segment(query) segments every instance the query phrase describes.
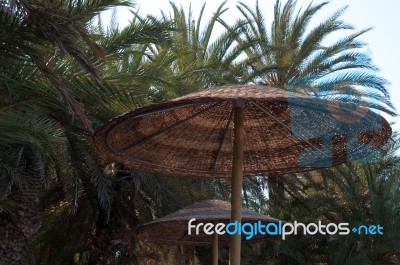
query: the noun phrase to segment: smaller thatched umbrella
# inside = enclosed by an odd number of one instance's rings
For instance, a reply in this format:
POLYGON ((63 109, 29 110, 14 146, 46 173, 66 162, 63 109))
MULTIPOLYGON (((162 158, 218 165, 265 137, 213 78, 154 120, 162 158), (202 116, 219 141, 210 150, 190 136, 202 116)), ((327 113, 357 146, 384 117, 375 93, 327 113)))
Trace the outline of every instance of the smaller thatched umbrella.
MULTIPOLYGON (((143 225, 137 231, 138 238, 144 241, 168 245, 188 245, 205 246, 212 245, 212 265, 218 264, 218 247, 219 243, 228 245, 231 237, 227 234, 219 235, 215 232, 212 236, 204 233, 203 229, 199 229, 200 232, 197 236, 193 229, 191 236, 188 233, 188 223, 192 218, 196 218, 194 225, 201 223, 220 223, 229 224, 231 215, 231 206, 229 202, 218 200, 206 200, 184 208, 178 211, 143 225)), ((278 223, 279 220, 261 214, 246 208, 242 208, 242 222, 256 223, 260 221, 265 225, 269 223, 278 223)), ((246 235, 242 235, 242 243, 253 243, 262 242, 276 238, 276 236, 255 234, 251 239, 247 240, 246 235)))

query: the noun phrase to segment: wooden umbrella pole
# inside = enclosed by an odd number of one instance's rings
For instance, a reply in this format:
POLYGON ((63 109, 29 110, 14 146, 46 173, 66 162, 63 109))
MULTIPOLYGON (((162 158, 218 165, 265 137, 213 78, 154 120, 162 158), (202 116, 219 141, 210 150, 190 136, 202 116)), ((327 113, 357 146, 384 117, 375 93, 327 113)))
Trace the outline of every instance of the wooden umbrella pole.
MULTIPOLYGON (((214 234, 212 236, 212 265, 218 265, 218 259, 219 253, 218 244, 218 235, 215 231, 214 234)), ((219 222, 213 222, 216 224, 219 222)))
MULTIPOLYGON (((234 117, 234 138, 233 149, 232 172, 232 180, 231 185, 232 189, 231 200, 231 221, 234 222, 236 221, 240 223, 241 221, 242 209, 241 205, 242 197, 241 193, 242 189, 243 165, 244 134, 244 100, 236 102, 234 117)), ((230 265, 240 265, 241 253, 241 235, 237 233, 231 237, 230 254, 230 265)))

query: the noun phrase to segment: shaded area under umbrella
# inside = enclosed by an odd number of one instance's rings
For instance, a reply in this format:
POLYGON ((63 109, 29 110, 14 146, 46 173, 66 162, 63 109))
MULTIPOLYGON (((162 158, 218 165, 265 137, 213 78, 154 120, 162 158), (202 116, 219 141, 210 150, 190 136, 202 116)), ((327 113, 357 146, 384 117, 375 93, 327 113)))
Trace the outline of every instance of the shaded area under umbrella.
MULTIPOLYGON (((228 224, 230 221, 231 206, 229 202, 218 200, 207 200, 193 204, 178 211, 140 226, 136 232, 137 237, 144 241, 161 244, 172 245, 212 246, 212 264, 218 264, 218 245, 227 245, 230 241, 230 237, 226 232, 223 236, 215 233, 212 235, 205 234, 202 226, 197 235, 194 228, 189 236, 188 223, 193 217, 197 220, 193 222, 193 226, 200 223, 211 223, 215 224, 220 223, 228 224)), ((243 207, 242 210, 242 223, 258 223, 259 220, 264 226, 270 223, 279 223, 279 220, 256 212, 243 207)), ((253 237, 246 239, 246 235, 242 235, 241 239, 243 243, 252 243, 263 242, 279 238, 268 234, 263 235, 257 232, 253 237)))
MULTIPOLYGON (((255 85, 233 85, 203 90, 165 103, 151 105, 125 114, 110 121, 97 131, 95 139, 99 151, 104 161, 124 163, 129 166, 147 169, 173 175, 183 175, 216 178, 225 177, 232 177, 232 198, 231 221, 241 221, 241 202, 242 176, 267 176, 301 172, 337 165, 345 162, 361 160, 372 154, 374 159, 379 159, 379 149, 387 142, 391 135, 391 127, 384 118, 367 108, 353 104, 307 96, 286 91, 277 88, 255 85)), ((231 265, 240 264, 240 235, 233 235, 231 242, 231 265)))

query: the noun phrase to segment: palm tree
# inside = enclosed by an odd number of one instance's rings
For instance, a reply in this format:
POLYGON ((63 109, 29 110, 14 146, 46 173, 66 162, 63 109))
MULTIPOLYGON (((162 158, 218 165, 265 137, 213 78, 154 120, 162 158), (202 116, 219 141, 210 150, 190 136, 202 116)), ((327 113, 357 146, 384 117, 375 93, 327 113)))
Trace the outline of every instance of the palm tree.
POLYGON ((66 138, 63 128, 44 114, 46 107, 55 103, 44 99, 51 97, 43 93, 47 88, 28 79, 34 75, 32 67, 28 66, 17 67, 9 66, 8 71, 2 71, 0 85, 1 102, 0 106, 0 125, 2 129, 0 135, 0 198, 1 204, 0 211, 1 215, 0 219, 2 252, 0 262, 6 264, 19 264, 24 258, 28 249, 28 241, 41 225, 41 216, 39 208, 40 193, 43 189, 46 165, 56 154, 55 150, 64 147, 66 138), (11 72, 18 73, 18 78, 9 74, 11 72))
MULTIPOLYGON (((95 101, 108 104, 108 109, 116 109, 111 100, 116 96, 128 95, 127 91, 109 90, 116 87, 101 83, 99 73, 94 64, 103 59, 104 51, 88 33, 87 26, 102 11, 114 6, 122 5, 127 6, 128 2, 118 1, 60 1, 51 3, 39 1, 2 1, 0 12, 0 115, 0 145, 1 153, 0 164, 1 240, 2 252, 0 260, 2 264, 20 264, 26 261, 29 240, 42 224, 42 213, 39 203, 41 194, 45 187, 55 182, 63 186, 54 189, 64 193, 70 203, 76 208, 80 182, 79 175, 88 172, 81 169, 83 165, 94 165, 92 158, 84 155, 94 151, 85 146, 85 140, 90 139, 93 118, 89 118, 89 112, 84 107, 84 103, 95 101), (95 100, 86 89, 93 86, 97 88, 98 96, 95 100), (78 89, 77 85, 86 84, 78 89), (77 76, 83 77, 77 82, 77 76)), ((109 182, 103 179, 85 178, 82 182, 89 190, 91 184, 101 195, 100 202, 103 206, 109 203, 109 182)), ((129 95, 126 100, 134 98, 129 95)), ((54 196, 60 194, 55 191, 54 196)))
POLYGON ((231 32, 225 31, 218 36, 214 36, 217 23, 221 16, 227 10, 222 3, 216 10, 208 22, 204 24, 203 14, 206 4, 203 5, 197 18, 194 18, 191 8, 187 13, 180 7, 171 2, 172 15, 168 15, 162 12, 162 16, 165 21, 172 21, 173 30, 171 36, 171 44, 168 46, 152 46, 150 60, 161 68, 163 72, 163 83, 154 84, 155 94, 159 100, 164 100, 174 98, 204 88, 226 84, 235 83, 240 83, 241 72, 243 71, 243 64, 241 64, 238 57, 243 51, 245 47, 239 46, 234 47, 235 40, 241 33, 242 29, 239 23, 234 25, 235 30, 231 32))
MULTIPOLYGON (((120 264, 136 262, 141 263, 145 254, 142 247, 138 246, 133 234, 133 228, 137 225, 185 206, 212 193, 210 186, 203 180, 189 178, 176 180, 150 173, 130 169, 122 165, 107 165, 105 171, 102 164, 98 161, 96 152, 93 147, 91 132, 81 126, 74 124, 65 116, 65 112, 53 112, 53 118, 64 127, 67 133, 67 146, 64 152, 59 151, 57 164, 53 168, 54 178, 50 183, 50 187, 41 199, 46 211, 43 226, 34 237, 31 246, 36 262, 42 264, 70 264, 74 262, 85 264, 120 264), (180 192, 175 191, 182 186, 186 187, 180 192)), ((109 23, 114 25, 105 30, 101 21, 96 25, 92 25, 90 35, 103 49, 105 59, 92 59, 101 77, 100 81, 92 79, 90 75, 71 62, 65 62, 56 66, 57 71, 69 70, 65 75, 65 81, 79 97, 91 122, 97 127, 112 117, 151 102, 149 95, 150 79, 154 83, 160 76, 158 70, 147 58, 147 50, 150 45, 168 45, 170 24, 166 21, 157 21, 153 19, 135 19, 127 27, 119 29, 116 23, 109 23)))
MULTIPOLYGON (((241 46, 253 43, 246 51, 249 76, 248 81, 269 85, 291 91, 328 98, 336 97, 343 98, 344 96, 355 95, 364 100, 362 104, 369 103, 368 107, 384 111, 393 115, 393 108, 386 89, 387 81, 379 77, 376 73, 378 69, 373 63, 369 55, 361 50, 367 45, 357 39, 372 28, 354 32, 330 43, 326 39, 335 33, 353 30, 353 27, 340 20, 340 17, 346 8, 336 11, 332 15, 315 27, 310 27, 310 22, 315 16, 329 2, 324 2, 315 5, 312 3, 304 9, 296 12, 296 0, 288 0, 283 6, 281 1, 277 0, 275 4, 273 22, 268 26, 257 2, 254 11, 242 2, 238 8, 244 18, 242 35, 237 40, 241 46), (371 100, 375 100, 380 103, 373 104, 371 100)), ((234 30, 225 23, 223 24, 230 30, 234 30)))
MULTIPOLYGON (((247 67, 241 80, 277 87, 289 91, 325 98, 352 101, 359 105, 394 115, 395 113, 386 89, 387 81, 377 75, 377 68, 367 53, 361 51, 367 45, 359 40, 360 36, 368 32, 370 28, 354 32, 330 43, 326 40, 333 34, 353 30, 353 27, 340 20, 340 17, 346 8, 336 11, 332 15, 315 27, 310 27, 310 22, 321 9, 329 3, 325 2, 317 4, 312 3, 302 10, 296 11, 296 0, 288 0, 284 4, 279 0, 275 4, 273 21, 269 26, 257 2, 254 10, 242 2, 237 7, 243 17, 241 24, 243 28, 240 35, 236 39, 239 46, 246 46, 244 63, 247 67)), ((285 182, 291 178, 285 178, 279 177, 269 177, 269 190, 272 198, 283 197, 285 182)), ((220 21, 231 33, 236 29, 224 22, 220 21)))
POLYGON ((319 203, 315 203, 315 207, 319 207, 321 213, 328 209, 335 209, 335 217, 330 216, 328 217, 351 222, 351 225, 356 227, 360 225, 377 224, 381 225, 384 229, 384 234, 377 236, 372 235, 352 236, 347 237, 344 241, 337 238, 330 241, 329 248, 329 264, 352 264, 361 263, 380 264, 398 263, 400 259, 400 240, 398 236, 400 232, 400 219, 398 197, 400 160, 397 154, 399 147, 398 143, 392 143, 387 147, 382 161, 376 164, 367 163, 361 164, 351 164, 347 166, 330 170, 326 170, 323 175, 327 180, 326 194, 319 201, 319 203), (336 194, 333 198, 330 194, 336 194), (321 205, 325 205, 326 209, 321 205))
MULTIPOLYGON (((400 185, 398 177, 400 173, 399 142, 394 141, 387 144, 382 154, 382 161, 375 163, 364 163, 358 162, 323 170, 320 174, 312 173, 303 174, 284 188, 291 196, 285 200, 285 208, 271 206, 268 210, 269 214, 283 220, 302 222, 306 224, 320 220, 324 223, 335 223, 344 222, 349 223, 351 228, 361 225, 381 225, 384 229, 384 235, 357 235, 352 232, 348 235, 294 235, 283 241, 278 241, 256 247, 244 249, 243 264, 260 264, 268 261, 270 264, 398 264, 400 257, 400 241, 399 237, 400 219, 398 191, 400 185)), ((398 139, 398 135, 393 138, 398 139)))

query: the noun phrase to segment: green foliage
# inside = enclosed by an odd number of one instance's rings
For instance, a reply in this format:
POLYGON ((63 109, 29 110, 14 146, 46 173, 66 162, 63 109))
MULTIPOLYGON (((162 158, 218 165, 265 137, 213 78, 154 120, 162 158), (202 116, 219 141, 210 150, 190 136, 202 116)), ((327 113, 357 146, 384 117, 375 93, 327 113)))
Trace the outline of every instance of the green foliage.
POLYGON ((203 88, 234 83, 241 83, 242 70, 243 68, 239 55, 243 53, 245 47, 234 46, 235 40, 242 32, 241 22, 233 26, 234 29, 230 31, 226 30, 219 35, 215 36, 216 25, 220 18, 228 9, 224 7, 225 1, 217 8, 208 22, 204 24, 203 15, 206 4, 203 5, 197 18, 194 18, 191 8, 187 13, 180 7, 171 2, 171 7, 172 11, 170 16, 162 13, 163 21, 172 21, 173 30, 171 36, 171 43, 167 46, 160 46, 158 45, 150 47, 150 53, 149 60, 156 65, 162 70, 163 83, 153 84, 155 91, 155 96, 157 100, 165 100, 177 97, 203 88))
POLYGON ((384 229, 384 235, 358 235, 351 233, 347 236, 332 236, 326 235, 304 236, 291 236, 284 241, 276 241, 271 244, 265 244, 257 251, 245 258, 250 264, 268 262, 267 264, 360 264, 396 264, 399 258, 400 240, 399 233, 400 222, 399 201, 398 192, 400 185, 399 179, 400 159, 398 155, 399 146, 397 141, 388 144, 382 154, 382 160, 377 163, 353 163, 302 175, 301 179, 291 176, 286 177, 285 188, 286 195, 281 201, 275 200, 271 203, 268 212, 273 216, 289 221, 296 221, 305 223, 316 222, 320 220, 324 223, 331 222, 335 223, 346 222, 350 224, 350 228, 361 225, 381 225, 384 229), (278 216, 280 211, 284 207, 286 214, 278 216))
MULTIPOLYGON (((233 83, 261 83, 316 96, 342 98, 354 95, 373 100, 369 107, 394 114, 386 88, 387 82, 375 74, 377 69, 367 54, 360 52, 366 45, 357 39, 371 29, 356 31, 339 19, 344 10, 339 10, 315 27, 310 27, 310 20, 329 3, 311 4, 297 13, 296 1, 276 2, 273 24, 268 25, 258 5, 253 10, 243 3, 237 5, 242 17, 231 25, 220 18, 226 12, 225 3, 221 4, 208 22, 204 22, 205 3, 196 18, 171 2, 171 15, 162 14, 162 18, 140 16, 133 10, 131 23, 120 29, 115 14, 106 28, 99 13, 115 6, 132 6, 129 2, 117 0, 50 1, 1 1, 0 9, 0 218, 18 224, 18 209, 10 193, 16 189, 28 189, 26 155, 30 151, 41 162, 45 172, 41 206, 44 213, 42 226, 31 241, 29 264, 153 264, 178 256, 179 249, 149 246, 136 240, 133 230, 139 225, 177 210, 199 200, 211 198, 230 199, 230 186, 226 181, 168 176, 129 168, 117 164, 103 165, 98 159, 92 138, 93 130, 115 116, 154 102, 164 101, 199 89, 233 83), (352 30, 348 36, 327 44, 326 37, 341 30, 352 30), (219 36, 214 36, 217 22, 226 28, 219 36)), ((312 222, 320 219, 325 222, 380 223, 390 232, 379 238, 370 236, 338 238, 301 236, 243 248, 243 264, 386 264, 398 262, 400 245, 399 186, 399 158, 395 154, 396 146, 388 146, 380 164, 350 164, 332 169, 287 177, 284 184, 285 196, 280 199, 272 198, 272 184, 264 177, 246 179, 243 184, 244 205, 282 220, 312 222)), ((196 263, 207 260, 208 250, 198 248, 199 258, 196 263)), ((223 259, 227 258, 227 249, 222 250, 223 259)))
MULTIPOLYGON (((316 4, 312 3, 304 9, 296 11, 297 0, 289 0, 284 3, 278 0, 275 5, 273 21, 269 26, 257 2, 254 10, 242 2, 237 7, 244 18, 240 21, 242 25, 241 34, 235 38, 240 47, 245 47, 246 58, 243 63, 247 66, 246 74, 243 80, 277 87, 290 91, 327 98, 341 98, 351 96, 355 96, 360 99, 362 105, 394 115, 395 113, 386 89, 387 81, 377 75, 378 68, 373 64, 368 52, 365 52, 366 44, 357 39, 371 29, 370 28, 355 32, 352 26, 339 19, 346 8, 337 11, 317 26, 311 27, 310 23, 315 15, 323 8, 328 5, 328 1, 316 4), (326 39, 335 33, 352 31, 349 35, 328 43, 326 39)), ((220 22, 230 31, 236 31, 233 27, 222 21, 220 22)))

